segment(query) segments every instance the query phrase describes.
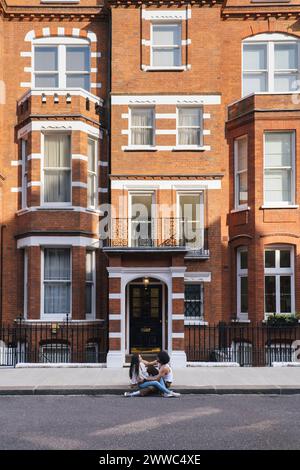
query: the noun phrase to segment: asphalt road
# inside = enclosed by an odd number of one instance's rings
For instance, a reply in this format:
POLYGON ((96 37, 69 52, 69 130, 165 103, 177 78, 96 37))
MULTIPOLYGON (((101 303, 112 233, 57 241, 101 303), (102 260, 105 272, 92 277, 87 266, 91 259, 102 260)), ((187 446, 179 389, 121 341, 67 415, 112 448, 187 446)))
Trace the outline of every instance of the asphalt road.
POLYGON ((196 449, 300 449, 300 395, 288 396, 231 395, 224 396, 200 395, 185 395, 178 399, 166 399, 158 397, 134 398, 126 398, 118 396, 30 396, 0 397, 0 449, 93 449, 97 450, 110 449, 120 450, 149 449, 157 450, 166 449, 196 449))

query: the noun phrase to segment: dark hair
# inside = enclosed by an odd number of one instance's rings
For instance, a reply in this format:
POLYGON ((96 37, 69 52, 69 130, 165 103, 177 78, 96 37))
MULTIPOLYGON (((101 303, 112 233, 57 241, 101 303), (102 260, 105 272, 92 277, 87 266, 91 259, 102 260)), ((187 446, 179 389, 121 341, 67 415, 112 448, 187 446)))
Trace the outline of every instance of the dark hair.
POLYGON ((165 351, 160 351, 157 356, 158 362, 163 365, 164 365, 170 362, 170 358, 167 352, 165 351))
POLYGON ((149 375, 150 376, 156 376, 158 374, 158 370, 154 365, 150 365, 147 367, 147 371, 149 375))
POLYGON ((139 373, 139 356, 136 354, 134 354, 131 359, 131 362, 129 372, 130 379, 132 379, 134 374, 138 377, 139 373))

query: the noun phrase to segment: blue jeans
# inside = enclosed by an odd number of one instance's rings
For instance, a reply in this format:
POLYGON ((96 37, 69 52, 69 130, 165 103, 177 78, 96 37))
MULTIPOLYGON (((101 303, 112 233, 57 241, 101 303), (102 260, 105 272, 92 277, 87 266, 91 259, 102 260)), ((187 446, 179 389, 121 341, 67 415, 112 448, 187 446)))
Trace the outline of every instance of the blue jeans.
POLYGON ((142 389, 152 386, 156 388, 163 393, 171 394, 170 393, 170 391, 165 385, 163 378, 161 378, 159 382, 157 381, 145 381, 144 383, 140 384, 139 383, 139 388, 142 389))

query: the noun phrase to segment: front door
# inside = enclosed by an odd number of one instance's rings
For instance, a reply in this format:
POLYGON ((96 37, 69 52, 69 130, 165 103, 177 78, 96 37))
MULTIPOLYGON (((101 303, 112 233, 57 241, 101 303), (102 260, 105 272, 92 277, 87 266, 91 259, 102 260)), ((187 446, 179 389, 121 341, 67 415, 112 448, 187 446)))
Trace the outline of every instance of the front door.
POLYGON ((130 290, 129 294, 130 302, 130 353, 141 351, 158 352, 162 347, 162 285, 150 285, 145 288, 143 285, 130 285, 130 290))

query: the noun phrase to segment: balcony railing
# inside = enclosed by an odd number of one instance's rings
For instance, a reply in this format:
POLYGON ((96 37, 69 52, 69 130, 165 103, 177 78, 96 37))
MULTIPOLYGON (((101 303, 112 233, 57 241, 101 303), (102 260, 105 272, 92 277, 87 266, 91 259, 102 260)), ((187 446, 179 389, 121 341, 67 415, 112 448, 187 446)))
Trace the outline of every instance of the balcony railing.
POLYGON ((112 248, 145 249, 149 248, 166 249, 183 249, 188 252, 198 253, 201 256, 209 256, 207 237, 207 231, 203 226, 201 221, 178 218, 151 218, 147 219, 135 218, 112 218, 110 222, 109 232, 110 236, 105 245, 112 248))

